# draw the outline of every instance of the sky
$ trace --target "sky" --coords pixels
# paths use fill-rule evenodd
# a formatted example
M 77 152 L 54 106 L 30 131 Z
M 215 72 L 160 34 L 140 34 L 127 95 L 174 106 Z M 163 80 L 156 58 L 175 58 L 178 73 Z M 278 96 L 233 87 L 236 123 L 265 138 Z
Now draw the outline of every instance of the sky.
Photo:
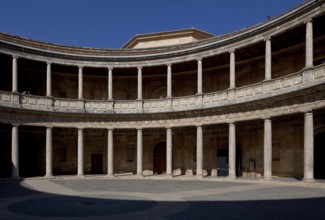
M 46 42 L 65 45 L 98 48 L 122 48 L 135 34 L 143 34 L 190 28 L 196 28 L 214 35 L 220 35 L 228 33 L 257 24 L 266 20 L 268 16 L 273 17 L 281 14 L 304 2 L 303 0 L 184 0 L 0 0 L 0 32 Z

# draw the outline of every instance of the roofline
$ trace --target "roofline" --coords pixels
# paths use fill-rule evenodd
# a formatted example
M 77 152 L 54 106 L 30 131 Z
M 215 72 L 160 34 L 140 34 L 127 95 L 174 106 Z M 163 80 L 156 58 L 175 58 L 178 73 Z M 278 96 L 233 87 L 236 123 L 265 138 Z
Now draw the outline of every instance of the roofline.
M 124 48 L 131 48 L 130 46 L 136 43 L 135 39 L 136 40 L 138 38 L 143 39 L 156 36 L 157 38 L 161 38 L 162 37 L 157 35 L 168 35 L 176 33 L 183 34 L 190 32 L 198 34 L 206 38 L 216 37 L 215 36 L 215 35 L 203 31 L 192 27 L 192 28 L 181 29 L 177 30 L 166 31 L 149 33 L 147 34 L 137 34 L 130 39 L 126 44 L 121 47 Z

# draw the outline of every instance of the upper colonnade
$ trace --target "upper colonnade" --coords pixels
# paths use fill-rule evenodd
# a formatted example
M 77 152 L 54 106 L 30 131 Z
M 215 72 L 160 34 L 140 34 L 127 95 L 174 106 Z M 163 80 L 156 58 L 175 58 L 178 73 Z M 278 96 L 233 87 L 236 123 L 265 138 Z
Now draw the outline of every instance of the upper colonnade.
M 101 49 L 66 46 L 48 43 L 40 42 L 1 33 L 0 38 L 2 49 L 1 53 L 5 53 L 17 57 L 22 57 L 28 59 L 65 65 L 70 65 L 87 67 L 124 68 L 146 67 L 180 63 L 192 60 L 202 59 L 235 50 L 269 39 L 306 22 L 322 14 L 324 10 L 324 1 L 320 0 L 308 1 L 284 14 L 257 25 L 228 34 L 214 37 L 196 42 L 179 45 L 156 48 L 140 49 Z

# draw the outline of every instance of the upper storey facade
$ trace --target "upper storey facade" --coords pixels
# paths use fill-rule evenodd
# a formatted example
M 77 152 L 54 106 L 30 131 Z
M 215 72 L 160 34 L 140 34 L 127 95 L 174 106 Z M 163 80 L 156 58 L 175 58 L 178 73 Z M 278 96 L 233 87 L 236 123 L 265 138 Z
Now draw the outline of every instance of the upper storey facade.
M 145 47 L 152 46 L 152 39 L 168 40 L 168 35 L 179 36 L 180 33 L 187 36 L 196 36 L 196 42 L 159 47 L 136 49 L 122 49 L 116 50 L 72 47 L 34 41 L 0 33 L 0 63 L 2 71 L 0 78 L 1 106 L 46 111 L 100 113 L 137 113 L 178 112 L 192 110 L 217 108 L 246 103 L 288 94 L 294 96 L 297 92 L 324 84 L 325 79 L 324 70 L 325 50 L 324 41 L 325 35 L 324 26 L 325 20 L 324 1 L 307 1 L 284 14 L 252 27 L 221 36 L 214 37 L 206 33 L 190 29 L 190 34 L 180 31 L 138 36 L 131 40 L 127 47 L 136 47 L 144 37 L 149 44 Z

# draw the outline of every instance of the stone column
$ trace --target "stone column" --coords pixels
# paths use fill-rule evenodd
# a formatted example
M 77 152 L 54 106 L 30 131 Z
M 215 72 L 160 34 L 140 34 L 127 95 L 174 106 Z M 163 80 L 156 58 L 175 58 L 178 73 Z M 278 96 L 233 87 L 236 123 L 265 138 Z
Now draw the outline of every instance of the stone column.
M 48 96 L 48 97 L 52 96 L 51 79 L 51 63 L 48 62 L 47 65 L 47 70 L 46 85 L 46 96 Z
M 306 112 L 304 115 L 304 176 L 303 180 L 306 181 L 314 181 L 314 136 L 313 117 L 313 113 L 311 112 Z
M 18 131 L 19 125 L 13 124 L 12 127 L 12 149 L 11 153 L 12 167 L 11 178 L 20 178 L 19 173 L 19 135 Z
M 107 171 L 108 169 L 107 175 L 109 176 L 113 176 L 113 172 L 114 160 L 113 154 L 114 150 L 113 135 L 113 129 L 108 129 L 108 156 L 107 154 L 108 161 L 107 166 L 108 164 Z
M 167 64 L 167 98 L 172 98 L 172 73 L 171 64 Z
M 265 119 L 264 122 L 264 179 L 271 179 L 272 177 L 272 123 L 270 119 Z
M 305 63 L 306 62 L 305 66 L 306 68 L 313 67 L 313 26 L 312 21 L 310 18 L 307 22 L 306 20 L 306 53 L 305 57 L 306 59 Z
M 143 166 L 143 141 L 142 130 L 143 132 L 142 128 L 138 128 L 137 131 L 137 175 L 142 176 Z
M 203 133 L 202 126 L 197 126 L 197 153 L 196 157 L 197 156 L 196 160 L 197 162 L 196 175 L 198 176 L 202 176 L 203 174 Z
M 12 63 L 12 92 L 18 92 L 18 72 L 17 61 L 18 57 L 17 56 L 13 56 Z
M 166 173 L 168 176 L 172 176 L 172 128 L 167 128 L 166 137 L 167 141 L 166 146 L 167 150 L 166 148 Z
M 78 128 L 78 174 L 76 175 L 81 176 L 85 175 L 84 174 L 84 169 L 83 165 L 84 161 L 84 147 L 83 130 L 84 132 L 83 128 Z
M 234 123 L 230 123 L 229 126 L 229 162 L 229 173 L 228 177 L 231 178 L 236 178 L 236 136 L 235 125 Z
M 112 73 L 113 69 L 114 68 L 110 67 L 108 69 L 108 100 L 113 100 L 113 77 Z
M 231 50 L 230 52 L 229 50 L 230 56 L 230 89 L 236 88 L 235 87 L 235 50 Z
M 138 67 L 138 98 L 136 99 L 141 100 L 143 99 L 142 94 L 142 67 Z
M 272 78 L 271 71 L 272 60 L 271 49 L 271 39 L 272 38 L 268 37 L 266 38 L 265 39 L 265 43 L 266 41 L 265 48 L 265 80 L 270 80 Z
M 52 127 L 46 127 L 46 172 L 45 176 L 47 177 L 51 177 L 53 176 L 52 167 L 52 156 L 53 152 L 52 145 Z
M 197 59 L 198 64 L 197 69 L 198 67 L 197 72 L 197 94 L 199 94 L 199 95 L 203 93 L 202 90 L 203 92 L 202 87 L 202 59 Z
M 83 66 L 79 66 L 78 69 L 79 67 L 78 78 L 78 99 L 83 99 Z

